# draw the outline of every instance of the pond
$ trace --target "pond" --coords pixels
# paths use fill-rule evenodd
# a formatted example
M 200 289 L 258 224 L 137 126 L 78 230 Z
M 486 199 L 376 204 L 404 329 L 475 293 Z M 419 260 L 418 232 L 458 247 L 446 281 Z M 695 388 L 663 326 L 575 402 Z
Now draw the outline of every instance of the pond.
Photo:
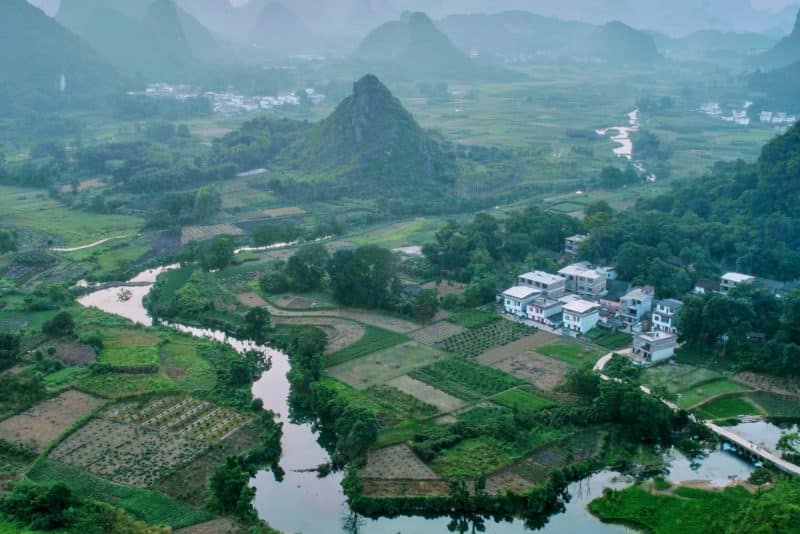
M 338 472 L 321 479 L 312 469 L 328 461 L 327 451 L 318 443 L 318 435 L 309 424 L 292 421 L 288 403 L 290 386 L 286 375 L 290 368 L 288 357 L 279 351 L 230 337 L 218 331 L 165 323 L 165 325 L 194 336 L 212 339 L 226 343 L 239 352 L 255 349 L 262 350 L 271 357 L 272 367 L 253 386 L 253 395 L 262 400 L 265 408 L 274 411 L 283 423 L 281 467 L 286 471 L 283 480 L 277 483 L 271 471 L 261 471 L 250 481 L 257 490 L 254 505 L 260 517 L 282 531 L 312 533 L 355 532 L 385 534 L 429 532 L 448 532 L 449 517 L 430 519 L 419 517 L 384 518 L 376 520 L 354 517 L 348 507 L 341 486 L 342 475 Z M 602 471 L 567 487 L 571 498 L 562 513 L 551 516 L 541 531 L 561 533 L 608 533 L 631 532 L 626 527 L 602 523 L 588 512 L 587 505 L 594 498 L 600 496 L 604 487 L 620 489 L 633 483 L 632 479 L 610 471 Z M 177 266 L 172 265 L 150 270 L 139 274 L 128 282 L 143 285 L 109 287 L 83 296 L 79 302 L 145 325 L 153 324 L 142 301 L 159 274 Z M 752 465 L 726 452 L 716 450 L 696 465 L 677 451 L 671 449 L 664 455 L 672 471 L 667 478 L 675 482 L 704 479 L 721 486 L 732 477 L 746 478 L 754 469 Z M 498 523 L 487 519 L 485 533 L 520 533 L 528 530 L 522 520 Z M 119 292 L 124 287 L 131 291 L 132 297 L 120 302 Z

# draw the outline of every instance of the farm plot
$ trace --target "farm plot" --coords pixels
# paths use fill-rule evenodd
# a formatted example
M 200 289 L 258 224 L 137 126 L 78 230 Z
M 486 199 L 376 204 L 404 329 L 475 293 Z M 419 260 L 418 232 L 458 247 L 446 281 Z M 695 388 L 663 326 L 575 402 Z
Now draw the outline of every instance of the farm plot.
M 704 403 L 720 396 L 753 391 L 749 388 L 725 379 L 721 379 L 710 382 L 704 383 L 688 389 L 678 392 L 678 405 L 682 408 L 691 408 Z
M 111 407 L 103 415 L 120 423 L 134 424 L 153 429 L 174 433 L 175 435 L 209 443 L 218 443 L 234 433 L 250 422 L 252 417 L 237 412 L 229 408 L 215 406 L 209 402 L 188 396 L 167 396 L 153 399 L 144 403 L 140 403 L 133 401 L 120 403 Z
M 492 398 L 492 402 L 513 410 L 517 410 L 523 414 L 529 414 L 547 408 L 551 407 L 555 404 L 552 400 L 542 397 L 530 390 L 530 386 L 522 386 L 522 387 L 505 391 Z
M 405 480 L 439 480 L 440 478 L 435 472 L 417 457 L 407 445 L 402 444 L 372 451 L 368 455 L 367 465 L 359 473 L 360 479 Z
M 598 359 L 606 353 L 606 351 L 592 348 L 581 344 L 565 341 L 559 341 L 539 347 L 535 350 L 540 354 L 564 362 L 571 366 L 579 367 L 587 364 L 592 364 L 596 363 Z
M 652 387 L 663 387 L 672 392 L 675 393 L 712 381 L 722 378 L 722 374 L 716 371 L 709 369 L 686 364 L 679 364 L 671 363 L 648 368 L 644 373 L 642 377 L 643 383 Z
M 483 397 L 490 396 L 523 384 L 521 380 L 502 372 L 463 359 L 455 358 L 438 362 L 409 373 L 410 377 L 436 387 L 451 395 L 470 401 L 478 400 Z
M 415 397 L 393 387 L 386 385 L 380 385 L 371 387 L 365 391 L 366 396 L 377 404 L 384 407 L 388 412 L 395 411 L 410 419 L 422 419 L 429 418 L 438 414 L 439 410 L 434 406 L 420 400 Z
M 570 368 L 566 363 L 533 353 L 526 353 L 491 364 L 491 367 L 510 374 L 535 386 L 542 391 L 551 391 L 563 383 Z
M 53 398 L 43 401 L 24 412 L 0 422 L 0 439 L 29 449 L 36 452 L 41 452 L 80 419 L 102 405 L 104 401 L 90 395 L 70 389 Z
M 606 433 L 593 430 L 586 430 L 563 440 L 543 446 L 530 455 L 515 463 L 507 470 L 518 474 L 533 483 L 542 483 L 546 482 L 551 472 L 567 465 L 579 463 L 600 454 Z
M 215 224 L 217 225 L 197 226 L 186 226 L 181 229 L 181 244 L 184 245 L 192 241 L 201 241 L 211 239 L 216 236 L 223 235 L 229 235 L 234 236 L 243 235 L 244 231 L 239 227 L 229 224 Z
M 415 340 L 421 343 L 431 345 L 442 342 L 465 331 L 464 327 L 445 321 L 441 321 L 432 324 L 413 333 L 412 336 Z
M 449 352 L 468 357 L 475 357 L 491 348 L 508 344 L 535 333 L 537 329 L 514 322 L 502 320 L 492 322 L 481 327 L 470 329 L 436 344 L 441 348 Z
M 325 361 L 325 366 L 333 366 L 371 354 L 382 350 L 387 349 L 408 341 L 408 337 L 400 334 L 372 326 L 368 326 L 363 329 L 363 334 L 357 341 L 338 351 L 334 352 L 327 357 Z M 310 322 L 316 321 L 318 318 L 304 318 L 303 320 Z
M 771 394 L 773 393 L 757 391 L 747 396 L 750 401 L 766 412 L 768 417 L 785 418 L 796 419 L 800 413 L 800 398 L 790 396 Z
M 465 406 L 465 402 L 458 398 L 448 394 L 430 385 L 405 375 L 389 381 L 389 385 L 401 391 L 418 399 L 423 402 L 434 406 L 443 412 L 450 412 L 456 410 Z
M 95 475 L 120 483 L 138 487 L 149 487 L 178 466 L 185 464 L 206 451 L 208 444 L 173 434 L 136 425 L 119 423 L 106 419 L 96 418 L 71 435 L 54 449 L 50 455 L 50 459 L 85 470 Z
M 286 207 L 274 208 L 270 208 L 261 210 L 261 216 L 269 218 L 278 218 L 296 216 L 303 215 L 307 212 L 299 206 L 288 206 Z
M 332 377 L 337 379 L 358 389 L 364 389 L 376 385 L 383 384 L 399 376 L 407 374 L 413 370 L 427 365 L 442 358 L 442 353 L 436 349 L 422 345 L 416 342 L 409 342 L 337 365 L 327 369 L 327 373 Z
M 541 346 L 551 343 L 559 337 L 544 331 L 538 331 L 531 336 L 527 336 L 503 346 L 493 348 L 483 353 L 477 358 L 479 362 L 485 365 L 491 365 L 500 361 L 532 351 Z

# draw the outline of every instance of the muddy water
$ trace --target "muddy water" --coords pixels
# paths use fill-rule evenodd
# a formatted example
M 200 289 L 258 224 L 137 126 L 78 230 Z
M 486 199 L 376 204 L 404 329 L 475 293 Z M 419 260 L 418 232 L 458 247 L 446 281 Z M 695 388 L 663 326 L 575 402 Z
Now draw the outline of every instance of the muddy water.
M 288 357 L 279 351 L 227 336 L 222 332 L 176 324 L 165 324 L 187 334 L 226 343 L 238 351 L 262 350 L 271 358 L 272 366 L 253 386 L 253 394 L 264 402 L 264 407 L 276 413 L 283 424 L 281 467 L 286 471 L 282 482 L 277 482 L 270 471 L 259 472 L 251 481 L 257 491 L 254 505 L 260 516 L 274 527 L 286 532 L 321 533 L 352 532 L 354 522 L 358 527 L 357 532 L 372 534 L 447 532 L 450 518 L 397 517 L 374 520 L 352 517 L 341 488 L 341 473 L 319 478 L 311 469 L 328 461 L 327 451 L 318 443 L 318 435 L 309 424 L 292 421 L 288 403 L 290 386 L 286 375 L 290 368 Z M 572 498 L 563 513 L 552 516 L 542 531 L 556 533 L 609 533 L 630 532 L 626 527 L 604 524 L 588 513 L 587 504 L 607 487 L 620 489 L 634 482 L 611 471 L 603 471 L 571 485 L 567 488 Z M 143 272 L 129 281 L 148 285 L 133 287 L 118 286 L 84 295 L 79 301 L 82 305 L 94 307 L 144 325 L 153 324 L 141 302 L 160 273 L 178 266 L 172 265 Z M 673 473 L 668 477 L 676 482 L 707 477 L 720 484 L 734 475 L 744 477 L 753 470 L 752 466 L 721 451 L 714 452 L 697 467 L 675 451 L 670 451 Z M 487 519 L 485 532 L 502 534 L 527 532 L 523 521 L 496 523 Z M 118 298 L 123 287 L 132 293 L 124 302 Z

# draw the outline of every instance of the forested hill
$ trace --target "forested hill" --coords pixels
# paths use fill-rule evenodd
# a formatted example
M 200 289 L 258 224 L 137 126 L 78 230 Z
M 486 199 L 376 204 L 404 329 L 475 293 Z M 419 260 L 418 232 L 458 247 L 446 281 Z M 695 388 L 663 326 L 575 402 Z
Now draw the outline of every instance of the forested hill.
M 589 56 L 595 57 L 609 63 L 620 64 L 641 64 L 661 61 L 663 59 L 656 46 L 654 39 L 649 35 L 618 21 L 613 21 L 595 29 L 588 37 L 583 53 Z
M 280 155 L 280 160 L 288 166 L 325 178 L 379 191 L 406 189 L 417 186 L 433 189 L 440 188 L 449 181 L 454 171 L 447 159 L 442 144 L 421 128 L 414 118 L 381 82 L 374 75 L 368 75 L 354 83 L 353 94 L 340 103 L 332 114 L 317 125 Z
M 758 58 L 758 65 L 761 67 L 774 68 L 780 68 L 795 62 L 800 61 L 800 11 L 798 11 L 794 27 L 792 33 L 781 40 L 771 49 Z
M 718 163 L 709 175 L 677 186 L 672 194 L 641 202 L 629 215 L 639 220 L 626 222 L 653 230 L 651 236 L 628 240 L 656 247 L 663 241 L 673 253 L 699 269 L 702 264 L 715 263 L 727 268 L 775 279 L 788 280 L 800 277 L 800 123 L 765 145 L 756 164 L 748 164 L 744 162 Z M 655 215 L 658 230 L 644 221 Z
M 277 2 L 271 2 L 262 9 L 257 18 L 253 29 L 250 35 L 250 42 L 254 44 L 270 55 L 282 57 L 311 51 L 313 47 L 313 35 L 303 20 L 284 4 Z
M 202 72 L 202 66 L 220 58 L 222 54 L 217 41 L 205 27 L 171 0 L 135 0 L 126 5 L 116 0 L 104 4 L 93 0 L 71 0 L 63 5 L 57 16 L 58 20 L 69 27 L 99 52 L 110 60 L 119 71 L 131 77 L 148 81 L 187 81 L 194 73 Z
M 25 0 L 1 0 L 0 5 L 0 47 L 7 52 L 0 55 L 0 112 L 15 112 L 25 108 L 46 109 L 72 102 L 77 102 L 113 92 L 120 82 L 120 76 L 109 63 L 80 39 Z M 64 77 L 64 86 L 62 91 L 62 73 Z

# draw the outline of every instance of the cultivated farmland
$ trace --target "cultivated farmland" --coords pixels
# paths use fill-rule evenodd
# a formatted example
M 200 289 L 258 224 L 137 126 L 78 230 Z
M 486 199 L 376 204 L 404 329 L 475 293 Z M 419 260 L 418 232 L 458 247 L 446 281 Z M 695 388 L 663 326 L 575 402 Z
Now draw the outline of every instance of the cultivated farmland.
M 441 351 L 420 344 L 416 342 L 410 342 L 342 363 L 327 369 L 329 375 L 358 389 L 365 389 L 374 385 L 382 384 L 397 377 L 408 373 L 417 368 L 422 367 L 442 358 Z
M 462 400 L 446 393 L 430 385 L 407 376 L 402 376 L 388 382 L 389 385 L 428 404 L 433 405 L 443 412 L 450 412 L 461 408 L 466 405 Z
M 436 473 L 416 456 L 407 445 L 403 444 L 376 450 L 369 453 L 366 467 L 360 471 L 359 476 L 363 479 L 404 480 L 436 480 L 440 478 Z
M 470 329 L 441 341 L 436 345 L 447 351 L 466 357 L 474 357 L 493 347 L 502 346 L 534 333 L 537 329 L 520 324 L 503 320 L 498 320 L 477 328 Z
M 455 358 L 438 362 L 414 371 L 408 374 L 413 378 L 434 386 L 454 396 L 470 401 L 478 400 L 483 397 L 493 395 L 522 384 L 521 380 L 507 374 L 488 367 L 476 364 L 464 359 Z
M 515 376 L 532 384 L 542 391 L 551 391 L 563 383 L 570 368 L 566 363 L 533 353 L 526 353 L 493 363 L 492 367 Z
M 219 235 L 228 235 L 235 236 L 244 234 L 244 231 L 239 227 L 229 224 L 215 224 L 217 225 L 197 226 L 186 226 L 181 229 L 181 243 L 186 244 L 192 241 L 200 241 L 207 240 Z
M 204 452 L 207 447 L 206 443 L 179 436 L 173 433 L 156 430 L 137 425 L 123 424 L 97 417 L 71 435 L 54 449 L 50 456 L 52 460 L 86 470 L 91 473 L 120 483 L 140 487 L 148 487 L 177 467 L 186 463 Z
M 465 331 L 465 328 L 450 322 L 441 321 L 432 324 L 413 333 L 412 337 L 421 343 L 432 345 L 444 341 Z
M 29 449 L 36 452 L 41 452 L 80 419 L 102 405 L 103 401 L 95 397 L 74 390 L 70 390 L 50 399 L 43 401 L 24 412 L 0 422 L 0 439 Z

